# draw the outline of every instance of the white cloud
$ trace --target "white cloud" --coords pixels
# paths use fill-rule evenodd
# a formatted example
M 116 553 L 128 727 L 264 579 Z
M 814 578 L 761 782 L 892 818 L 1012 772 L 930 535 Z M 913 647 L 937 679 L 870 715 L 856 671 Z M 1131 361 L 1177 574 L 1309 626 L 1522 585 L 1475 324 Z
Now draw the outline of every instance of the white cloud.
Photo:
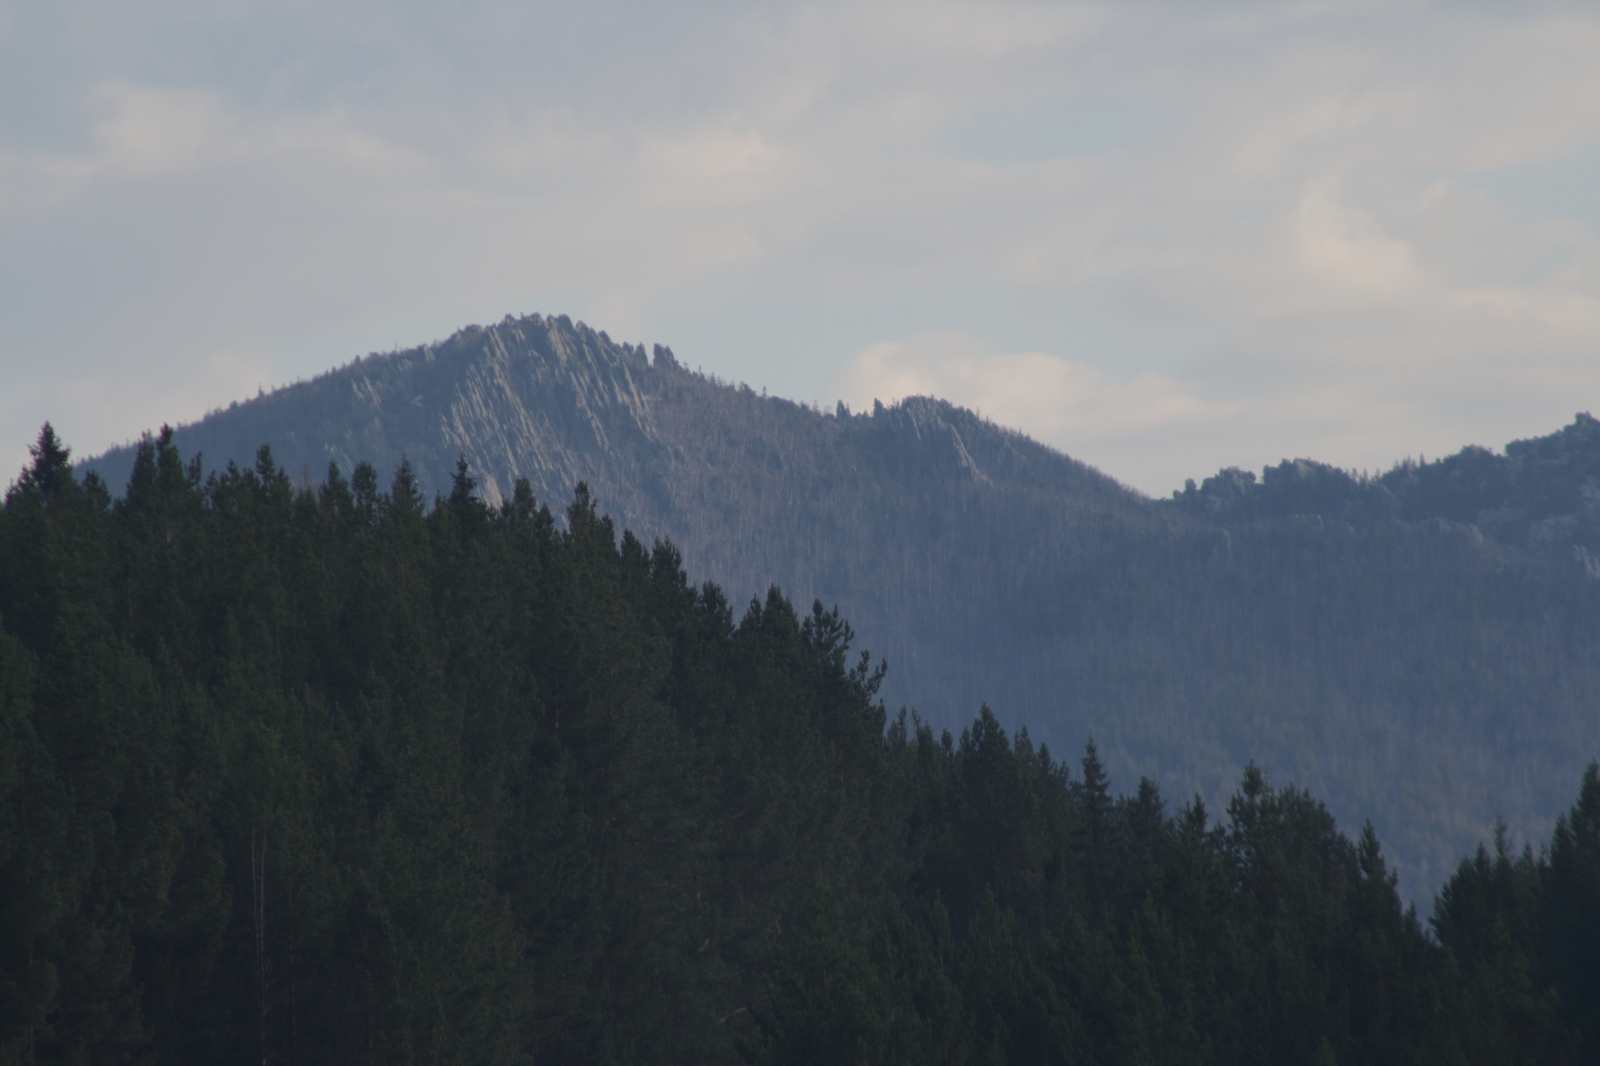
M 1415 284 L 1416 271 L 1410 246 L 1388 235 L 1376 218 L 1343 200 L 1337 181 L 1329 179 L 1317 183 L 1305 191 L 1296 210 L 1293 224 L 1301 261 L 1328 286 L 1343 293 L 1383 299 L 1400 295 Z
M 1237 414 L 1240 404 L 1205 399 L 1171 378 L 1148 372 L 1120 381 L 1099 369 L 1043 352 L 992 354 L 981 340 L 960 334 L 929 334 L 904 341 L 874 343 L 854 355 L 832 383 L 832 392 L 857 410 L 870 409 L 874 401 L 892 403 L 916 395 L 937 396 L 975 410 L 998 424 L 1026 427 L 1032 436 L 1081 457 L 1094 458 L 1154 432 L 1169 438 L 1175 430 L 1205 428 Z
M 903 343 L 878 342 L 855 354 L 835 380 L 833 392 L 857 408 L 869 407 L 875 399 L 890 403 L 915 395 L 943 397 L 972 408 L 1003 425 L 1030 425 L 1042 439 L 1059 441 L 1121 435 L 1179 422 L 1205 421 L 1227 416 L 1230 407 L 1204 402 L 1168 378 L 1148 372 L 1128 381 L 1116 381 L 1101 370 L 1042 352 L 991 354 L 980 340 L 958 334 L 921 335 Z

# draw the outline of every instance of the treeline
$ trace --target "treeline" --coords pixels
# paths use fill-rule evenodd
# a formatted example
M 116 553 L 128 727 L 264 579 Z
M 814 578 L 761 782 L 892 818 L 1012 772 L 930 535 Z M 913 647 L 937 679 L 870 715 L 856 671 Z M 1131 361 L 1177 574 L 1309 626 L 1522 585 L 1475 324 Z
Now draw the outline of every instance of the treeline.
M 1230 466 L 1196 486 L 1192 478 L 1173 496 L 1177 506 L 1192 513 L 1231 522 L 1305 515 L 1360 524 L 1392 519 L 1414 522 L 1433 521 L 1470 525 L 1497 542 L 1538 552 L 1569 556 L 1579 549 L 1581 562 L 1600 549 L 1600 420 L 1580 412 L 1571 424 L 1550 435 L 1509 442 L 1501 455 L 1476 445 L 1432 462 L 1405 460 L 1379 476 L 1361 475 L 1303 458 L 1264 468 L 1260 482 L 1253 472 Z M 1600 574 L 1599 560 L 1589 568 L 1590 576 Z
M 1023 733 L 1009 737 L 987 708 L 957 739 L 903 713 L 890 720 L 876 694 L 882 676 L 836 611 L 798 615 L 776 589 L 737 615 L 715 586 L 691 586 L 672 547 L 618 534 L 581 488 L 560 525 L 523 483 L 497 508 L 483 505 L 462 462 L 448 496 L 425 502 L 405 466 L 385 491 L 367 465 L 298 490 L 263 448 L 254 468 L 203 475 L 163 437 L 142 444 L 122 499 L 91 475 L 77 481 L 49 426 L 0 510 L 0 1062 L 883 1062 L 1597 1062 L 1600 1025 L 1600 786 L 1592 769 L 1545 852 L 1479 851 L 1447 885 L 1427 926 L 1402 906 L 1371 828 L 1352 843 L 1313 797 L 1249 771 L 1223 818 L 1196 801 L 1170 808 L 1151 783 L 1115 798 L 1092 744 L 1074 774 Z

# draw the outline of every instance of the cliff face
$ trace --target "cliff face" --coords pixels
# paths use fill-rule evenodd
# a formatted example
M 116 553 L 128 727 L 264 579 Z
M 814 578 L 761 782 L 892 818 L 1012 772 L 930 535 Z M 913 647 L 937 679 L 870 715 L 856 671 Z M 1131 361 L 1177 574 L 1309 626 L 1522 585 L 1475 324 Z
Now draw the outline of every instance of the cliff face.
M 1311 463 L 1269 473 L 1262 485 L 1234 470 L 1166 505 L 1148 501 L 1080 463 L 944 402 L 920 398 L 857 415 L 821 412 L 682 370 L 669 351 L 621 344 L 564 318 L 527 317 L 463 330 L 441 343 L 363 360 L 176 430 L 182 453 L 203 452 L 206 467 L 251 462 L 263 441 L 290 475 L 314 485 L 334 461 L 346 472 L 365 459 L 387 480 L 405 455 L 426 494 L 445 491 L 459 455 L 465 455 L 490 502 L 523 478 L 559 514 L 581 480 L 616 521 L 645 540 L 670 538 L 691 575 L 719 582 L 735 604 L 777 583 L 804 609 L 814 597 L 841 608 L 866 646 L 891 664 L 885 695 L 941 726 L 968 721 L 982 701 L 1064 755 L 1093 735 L 1120 788 L 1147 774 L 1173 799 L 1226 796 L 1247 761 L 1314 790 L 1348 826 L 1370 817 L 1413 894 L 1428 893 L 1502 816 L 1519 840 L 1543 835 L 1585 762 L 1600 751 L 1600 584 L 1568 554 L 1527 552 L 1439 515 L 1413 514 L 1403 486 L 1358 483 Z M 87 462 L 115 489 L 126 483 L 133 453 L 125 448 Z

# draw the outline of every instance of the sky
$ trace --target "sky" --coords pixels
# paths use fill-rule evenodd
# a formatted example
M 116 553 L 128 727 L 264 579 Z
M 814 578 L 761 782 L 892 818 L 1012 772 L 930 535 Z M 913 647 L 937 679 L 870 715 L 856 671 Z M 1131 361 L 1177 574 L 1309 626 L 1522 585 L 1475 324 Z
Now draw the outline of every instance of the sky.
M 1216 0 L 1025 3 L 924 0 L 582 3 L 0 0 L 0 471 L 18 471 L 46 419 L 81 457 L 373 352 L 413 346 L 510 313 L 570 314 L 622 341 L 669 344 L 683 364 L 792 399 L 860 409 L 915 393 L 941 396 L 1061 449 L 1154 496 L 1225 467 L 1307 456 L 1359 471 L 1550 432 L 1600 405 L 1600 15 L 1594 4 Z

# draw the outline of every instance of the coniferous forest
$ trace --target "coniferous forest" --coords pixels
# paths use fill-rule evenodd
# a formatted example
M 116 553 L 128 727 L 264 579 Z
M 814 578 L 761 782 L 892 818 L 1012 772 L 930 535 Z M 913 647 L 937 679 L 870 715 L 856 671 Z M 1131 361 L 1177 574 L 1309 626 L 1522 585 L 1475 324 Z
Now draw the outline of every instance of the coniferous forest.
M 922 396 L 854 413 L 794 403 L 687 369 L 669 349 L 622 343 L 564 316 L 531 315 L 462 329 L 442 341 L 364 358 L 174 428 L 172 443 L 206 475 L 252 466 L 263 442 L 295 488 L 313 489 L 335 462 L 347 475 L 367 461 L 387 488 L 405 458 L 423 498 L 449 493 L 458 458 L 468 459 L 480 498 L 498 509 L 521 479 L 561 517 L 579 483 L 644 544 L 669 539 L 695 582 L 714 580 L 736 606 L 778 584 L 797 605 L 835 605 L 890 668 L 880 693 L 891 710 L 908 705 L 936 730 L 959 734 L 986 701 L 1004 725 L 1068 754 L 1092 737 L 1118 789 L 1150 776 L 1170 798 L 1199 795 L 1220 812 L 1252 760 L 1275 780 L 1307 787 L 1349 828 L 1373 822 L 1404 900 L 1425 912 L 1457 863 L 1502 822 L 1518 841 L 1545 839 L 1600 741 L 1600 421 L 1584 415 L 1551 435 L 1360 475 L 1308 460 L 1222 471 L 1170 500 L 1151 500 L 1069 456 L 944 401 Z M 132 444 L 74 464 L 79 478 L 93 469 L 116 494 L 129 482 L 138 449 Z
M 406 465 L 386 486 L 366 464 L 298 489 L 264 447 L 253 467 L 206 474 L 164 434 L 141 445 L 120 498 L 93 473 L 80 480 L 48 425 L 0 511 L 0 1062 L 279 1063 L 1550 1063 L 1600 1062 L 1600 783 L 1591 765 L 1549 841 L 1520 849 L 1503 836 L 1464 859 L 1426 915 L 1402 907 L 1375 833 L 1338 827 L 1316 797 L 1248 769 L 1225 811 L 1142 784 L 1115 796 L 1093 746 L 1063 760 L 982 710 L 957 737 L 885 708 L 877 693 L 883 674 L 835 610 L 796 611 L 777 589 L 743 607 L 689 581 L 673 548 L 618 532 L 581 487 L 559 522 L 522 481 L 493 508 L 480 501 L 464 461 L 447 494 L 426 501 Z

